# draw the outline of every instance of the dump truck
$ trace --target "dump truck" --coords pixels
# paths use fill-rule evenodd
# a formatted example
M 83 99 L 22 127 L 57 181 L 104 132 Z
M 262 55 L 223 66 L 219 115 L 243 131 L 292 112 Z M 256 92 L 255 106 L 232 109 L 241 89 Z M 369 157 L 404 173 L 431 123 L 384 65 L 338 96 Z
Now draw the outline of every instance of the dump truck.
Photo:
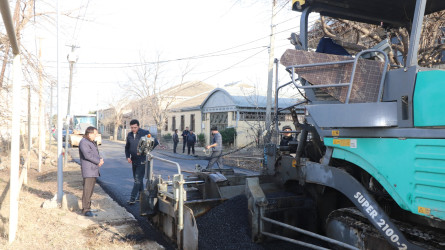
M 96 127 L 96 129 L 98 125 L 97 116 L 96 114 L 83 114 L 79 115 L 74 115 L 72 119 L 73 129 L 73 133 L 69 135 L 69 140 L 70 144 L 74 147 L 74 146 L 78 147 L 81 139 L 83 138 L 86 129 L 90 126 Z M 102 138 L 100 133 L 96 138 L 97 145 L 101 145 L 102 143 Z
M 288 108 L 293 115 L 297 140 L 284 147 L 273 143 L 265 145 L 262 173 L 251 176 L 237 173 L 229 169 L 205 171 L 198 169 L 187 176 L 183 175 L 179 163 L 152 156 L 150 149 L 154 143 L 148 137 L 140 142 L 140 152 L 147 155 L 147 187 L 141 196 L 141 212 L 181 249 L 198 249 L 198 227 L 195 219 L 234 196 L 243 195 L 247 197 L 251 240 L 257 242 L 266 242 L 271 239 L 278 239 L 309 248 L 319 249 L 319 246 L 294 236 L 304 234 L 322 241 L 334 249 L 445 249 L 445 89 L 445 71 L 418 66 L 418 52 L 423 20 L 425 15 L 445 10 L 445 1 L 435 0 L 292 0 L 292 9 L 301 13 L 299 34 L 294 37 L 295 49 L 289 49 L 282 55 L 280 62 L 290 74 L 290 81 L 275 88 L 276 98 L 283 86 L 292 86 L 304 93 L 306 100 Z M 308 47 L 308 17 L 313 11 L 325 16 L 370 24 L 382 25 L 389 29 L 406 28 L 410 34 L 406 63 L 401 66 L 389 65 L 388 49 L 368 48 L 351 57 L 311 52 Z M 178 173 L 169 181 L 153 175 L 153 161 L 166 161 L 177 167 Z M 302 105 L 306 111 L 301 116 L 293 111 Z

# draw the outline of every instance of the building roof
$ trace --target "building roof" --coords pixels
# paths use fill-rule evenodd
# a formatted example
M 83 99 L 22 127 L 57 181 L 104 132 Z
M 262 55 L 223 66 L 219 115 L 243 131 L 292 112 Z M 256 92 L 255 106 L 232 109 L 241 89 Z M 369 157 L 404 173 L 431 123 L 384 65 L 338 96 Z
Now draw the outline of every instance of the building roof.
M 207 93 L 215 88 L 213 87 L 215 86 L 199 81 L 192 81 L 182 84 L 180 84 L 165 90 L 160 93 L 160 95 L 169 96 L 174 96 L 177 98 L 192 98 L 205 92 Z
M 259 93 L 255 93 L 255 88 L 250 88 L 246 89 L 240 88 L 218 88 L 213 90 L 201 104 L 201 108 L 205 108 L 209 102 L 214 98 L 220 99 L 218 101 L 218 105 L 223 106 L 232 107 L 236 107 L 237 109 L 250 108 L 254 107 L 256 108 L 265 109 L 267 104 L 267 96 L 263 95 Z M 291 106 L 302 100 L 294 98 L 278 98 L 278 108 L 285 108 Z M 272 98 L 272 103 L 274 103 L 274 98 Z
M 171 107 L 170 110 L 174 111 L 187 110 L 196 110 L 200 108 L 200 106 L 207 96 L 211 91 L 207 91 L 202 93 L 188 99 L 187 99 L 184 101 L 176 104 Z
M 170 108 L 171 111 L 178 112 L 183 111 L 198 110 L 202 108 L 207 108 L 207 111 L 213 110 L 214 111 L 244 110 L 261 109 L 265 109 L 267 104 L 267 97 L 262 93 L 258 93 L 258 89 L 246 84 L 236 83 L 223 88 L 213 88 L 210 90 L 196 95 L 176 104 Z M 293 105 L 302 100 L 295 98 L 279 98 L 279 108 L 285 108 Z M 274 98 L 272 98 L 272 106 L 274 106 Z

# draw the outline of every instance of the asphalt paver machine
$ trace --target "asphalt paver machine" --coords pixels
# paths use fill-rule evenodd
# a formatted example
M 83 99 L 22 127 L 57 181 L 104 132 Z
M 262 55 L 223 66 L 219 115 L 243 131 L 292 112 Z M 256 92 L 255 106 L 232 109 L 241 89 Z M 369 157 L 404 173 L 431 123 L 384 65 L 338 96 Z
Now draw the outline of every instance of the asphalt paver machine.
M 435 0 L 292 0 L 292 9 L 301 12 L 300 34 L 294 37 L 296 49 L 287 50 L 279 60 L 290 73 L 291 81 L 277 88 L 276 95 L 283 86 L 292 85 L 305 92 L 306 102 L 297 104 L 304 107 L 305 113 L 299 116 L 291 106 L 297 139 L 286 147 L 268 143 L 264 149 L 263 173 L 253 176 L 237 174 L 230 170 L 206 172 L 197 171 L 186 177 L 182 175 L 178 164 L 178 174 L 170 181 L 165 181 L 149 172 L 147 189 L 142 198 L 141 213 L 150 215 L 152 222 L 177 243 L 179 248 L 198 249 L 198 233 L 195 218 L 227 199 L 243 193 L 247 198 L 251 237 L 253 241 L 260 242 L 270 239 L 280 239 L 310 248 L 319 247 L 298 238 L 302 233 L 328 243 L 330 249 L 445 249 L 445 70 L 419 67 L 417 57 L 424 16 L 445 9 L 445 1 Z M 308 51 L 308 16 L 313 11 L 325 16 L 395 28 L 406 28 L 410 31 L 409 50 L 404 67 L 390 66 L 386 49 L 374 48 L 359 52 L 353 57 L 325 54 Z

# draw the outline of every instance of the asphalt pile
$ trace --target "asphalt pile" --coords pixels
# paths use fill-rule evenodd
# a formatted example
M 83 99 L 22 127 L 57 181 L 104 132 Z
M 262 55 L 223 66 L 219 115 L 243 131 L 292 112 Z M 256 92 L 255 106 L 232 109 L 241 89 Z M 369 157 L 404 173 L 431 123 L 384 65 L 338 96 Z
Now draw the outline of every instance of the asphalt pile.
M 239 195 L 228 200 L 196 219 L 199 233 L 198 238 L 199 249 L 202 250 L 210 249 L 215 250 L 250 249 L 264 249 L 263 247 L 251 241 L 250 232 L 250 226 L 248 221 L 247 198 L 243 195 Z

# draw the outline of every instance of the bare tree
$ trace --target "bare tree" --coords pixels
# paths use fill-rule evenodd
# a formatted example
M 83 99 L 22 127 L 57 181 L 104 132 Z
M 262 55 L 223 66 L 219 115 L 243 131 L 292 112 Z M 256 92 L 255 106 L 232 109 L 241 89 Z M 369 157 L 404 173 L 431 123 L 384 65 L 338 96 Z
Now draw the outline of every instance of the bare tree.
M 264 103 L 264 96 L 261 96 L 259 89 L 256 85 L 252 88 L 241 88 L 241 91 L 245 97 L 246 100 L 250 107 L 255 107 L 256 109 L 249 112 L 240 112 L 240 118 L 251 128 L 246 131 L 248 137 L 252 138 L 256 142 L 257 146 L 263 144 L 263 134 L 266 130 L 265 117 L 265 109 L 260 107 L 262 102 Z
M 13 16 L 13 21 L 17 38 L 21 53 L 22 67 L 23 77 L 24 81 L 28 83 L 31 88 L 32 95 L 40 90 L 39 76 L 46 84 L 52 85 L 53 79 L 41 66 L 37 54 L 28 49 L 21 41 L 22 37 L 27 37 L 27 28 L 32 25 L 41 28 L 46 29 L 55 24 L 54 19 L 54 7 L 43 1 L 39 2 L 36 9 L 35 0 L 17 0 L 12 8 L 14 9 Z M 12 54 L 10 50 L 10 44 L 8 36 L 4 32 L 6 31 L 0 31 L 0 38 L 0 95 L 3 100 L 7 100 L 11 97 L 8 84 L 8 71 L 10 68 Z M 3 133 L 1 129 L 7 127 L 10 119 L 11 111 L 7 101 L 5 105 L 0 105 L 0 134 Z M 70 18 L 71 12 L 69 11 L 62 14 Z M 44 101 L 40 101 L 41 105 L 43 106 Z
M 105 118 L 101 123 L 102 123 L 106 126 L 110 125 L 113 129 L 113 140 L 117 141 L 119 128 L 123 125 L 123 119 L 124 115 L 128 110 L 129 105 L 128 107 L 129 102 L 127 97 L 123 97 L 119 99 L 115 98 L 109 103 L 109 108 L 107 109 L 102 112 L 106 113 Z
M 381 26 L 366 24 L 340 19 L 321 17 L 320 21 L 315 26 L 313 30 L 312 45 L 319 40 L 320 36 L 327 36 L 333 39 L 337 43 L 350 51 L 355 52 L 371 47 L 379 43 L 385 39 L 388 39 L 392 49 L 389 54 L 389 58 L 392 64 L 399 65 L 405 65 L 409 44 L 409 31 L 405 28 L 399 28 L 385 29 Z M 445 49 L 445 45 L 443 41 L 445 34 L 444 30 L 441 28 L 445 26 L 445 11 L 441 11 L 425 16 L 424 21 L 418 54 L 418 64 L 421 66 L 429 67 L 442 62 L 442 53 Z M 402 61 L 398 60 L 402 57 Z
M 147 60 L 141 55 L 140 66 L 135 68 L 130 78 L 130 83 L 127 87 L 127 91 L 136 101 L 132 103 L 133 110 L 133 114 L 140 119 L 142 125 L 147 125 L 151 124 L 156 125 L 158 131 L 162 131 L 162 127 L 165 125 L 167 117 L 167 111 L 171 106 L 175 102 L 187 74 L 191 72 L 192 68 L 190 64 L 186 64 L 181 70 L 181 74 L 177 83 L 170 84 L 173 82 L 163 78 L 163 69 L 166 63 L 161 61 L 159 53 L 155 61 L 151 62 Z M 168 89 L 165 87 L 175 85 L 174 87 Z

